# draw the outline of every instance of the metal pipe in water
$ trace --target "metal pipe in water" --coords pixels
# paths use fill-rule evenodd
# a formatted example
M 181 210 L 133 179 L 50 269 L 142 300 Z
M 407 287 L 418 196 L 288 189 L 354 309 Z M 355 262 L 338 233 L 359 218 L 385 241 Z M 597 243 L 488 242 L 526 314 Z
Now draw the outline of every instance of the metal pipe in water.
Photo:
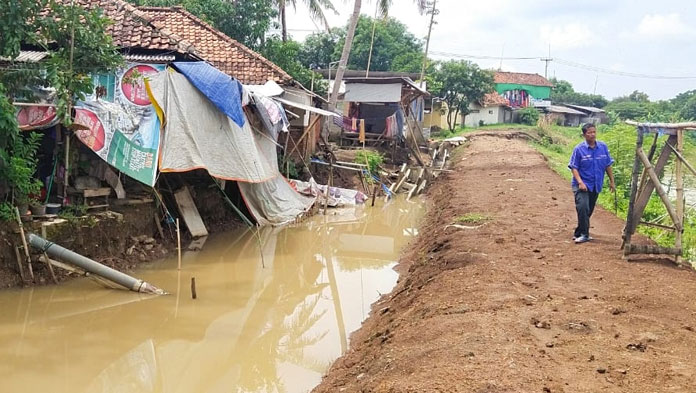
M 28 237 L 29 244 L 45 253 L 51 257 L 73 264 L 91 273 L 107 279 L 125 287 L 129 290 L 142 293 L 157 294 L 167 294 L 164 290 L 158 288 L 142 280 L 135 278 L 99 263 L 40 237 L 30 233 Z

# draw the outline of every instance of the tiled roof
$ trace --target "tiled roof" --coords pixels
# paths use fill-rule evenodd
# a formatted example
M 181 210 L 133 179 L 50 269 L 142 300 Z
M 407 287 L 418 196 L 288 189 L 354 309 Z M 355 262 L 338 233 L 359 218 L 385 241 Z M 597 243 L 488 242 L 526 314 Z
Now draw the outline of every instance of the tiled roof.
M 194 43 L 197 53 L 205 60 L 209 62 L 222 71 L 246 84 L 262 84 L 270 80 L 280 83 L 289 83 L 293 78 L 272 62 L 188 12 L 181 7 L 139 7 L 139 10 L 147 15 L 157 27 L 171 31 L 189 42 Z
M 482 107 L 501 106 L 508 106 L 508 102 L 506 99 L 496 92 L 490 92 L 485 95 L 481 101 Z
M 553 84 L 543 77 L 537 74 L 522 73 L 506 72 L 501 72 L 499 71 L 494 73 L 494 82 L 497 84 L 521 84 L 535 86 L 540 86 L 553 87 Z
M 123 50 L 136 49 L 157 50 L 175 52 L 183 55 L 196 53 L 193 45 L 165 28 L 153 24 L 149 16 L 132 5 L 122 0 L 59 0 L 67 5 L 72 1 L 77 5 L 87 9 L 101 9 L 104 15 L 114 22 L 106 28 L 106 33 L 111 36 L 115 45 Z

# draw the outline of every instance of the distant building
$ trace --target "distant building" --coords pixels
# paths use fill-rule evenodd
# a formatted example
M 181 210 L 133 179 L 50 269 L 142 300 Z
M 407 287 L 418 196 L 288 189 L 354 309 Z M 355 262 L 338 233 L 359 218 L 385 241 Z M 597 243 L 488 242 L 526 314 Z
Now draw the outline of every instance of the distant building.
M 576 127 L 580 125 L 582 116 L 585 116 L 585 113 L 565 106 L 553 105 L 544 108 L 545 115 L 550 123 L 554 123 L 560 125 L 572 127 Z
M 591 123 L 596 125 L 601 124 L 605 124 L 609 122 L 609 119 L 606 113 L 603 109 L 593 107 L 583 106 L 571 104 L 563 104 L 567 107 L 582 112 L 584 115 L 580 118 L 580 122 L 585 123 Z
M 495 91 L 506 100 L 507 105 L 515 109 L 531 106 L 543 106 L 536 104 L 549 100 L 553 84 L 543 77 L 537 74 L 510 72 L 503 72 L 499 71 L 494 74 Z
M 512 108 L 508 105 L 508 101 L 496 92 L 492 92 L 485 95 L 481 101 L 473 103 L 469 106 L 470 113 L 464 116 L 462 123 L 467 127 L 477 127 L 482 125 L 491 124 L 511 123 L 513 118 Z

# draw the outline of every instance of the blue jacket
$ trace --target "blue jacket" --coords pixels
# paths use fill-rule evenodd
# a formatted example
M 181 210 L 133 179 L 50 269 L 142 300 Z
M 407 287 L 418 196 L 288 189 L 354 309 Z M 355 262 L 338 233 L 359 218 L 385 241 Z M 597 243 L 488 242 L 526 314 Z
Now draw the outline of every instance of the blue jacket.
M 596 141 L 595 147 L 591 148 L 585 140 L 577 145 L 574 149 L 567 168 L 573 169 L 577 169 L 582 180 L 590 191 L 601 192 L 604 180 L 604 174 L 607 167 L 612 165 L 614 161 L 610 154 L 607 146 L 604 142 Z M 578 187 L 578 183 L 574 177 L 571 183 L 574 188 Z

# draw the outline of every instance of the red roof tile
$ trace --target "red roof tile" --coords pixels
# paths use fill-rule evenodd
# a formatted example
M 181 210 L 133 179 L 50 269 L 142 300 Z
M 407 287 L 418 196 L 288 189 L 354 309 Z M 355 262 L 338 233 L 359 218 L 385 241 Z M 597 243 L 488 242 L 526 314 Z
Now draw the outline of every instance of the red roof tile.
M 152 23 L 152 18 L 132 5 L 122 0 L 74 0 L 75 4 L 87 9 L 102 9 L 103 15 L 115 22 L 107 27 L 106 31 L 112 38 L 115 45 L 122 49 L 138 49 L 171 51 L 181 54 L 196 54 L 196 48 L 190 43 L 168 30 Z M 68 4 L 73 0 L 57 0 Z
M 553 84 L 543 77 L 537 74 L 522 73 L 506 72 L 501 72 L 499 71 L 494 73 L 494 82 L 497 84 L 521 84 L 535 86 L 540 86 L 553 87 Z
M 506 99 L 496 92 L 490 92 L 485 95 L 481 101 L 482 107 L 501 106 L 509 106 L 508 102 Z
M 222 71 L 246 84 L 262 84 L 270 80 L 282 83 L 289 83 L 293 78 L 272 62 L 198 18 L 177 5 L 176 7 L 139 7 L 139 10 L 148 16 L 156 27 L 170 31 L 187 41 L 194 43 L 198 55 Z

